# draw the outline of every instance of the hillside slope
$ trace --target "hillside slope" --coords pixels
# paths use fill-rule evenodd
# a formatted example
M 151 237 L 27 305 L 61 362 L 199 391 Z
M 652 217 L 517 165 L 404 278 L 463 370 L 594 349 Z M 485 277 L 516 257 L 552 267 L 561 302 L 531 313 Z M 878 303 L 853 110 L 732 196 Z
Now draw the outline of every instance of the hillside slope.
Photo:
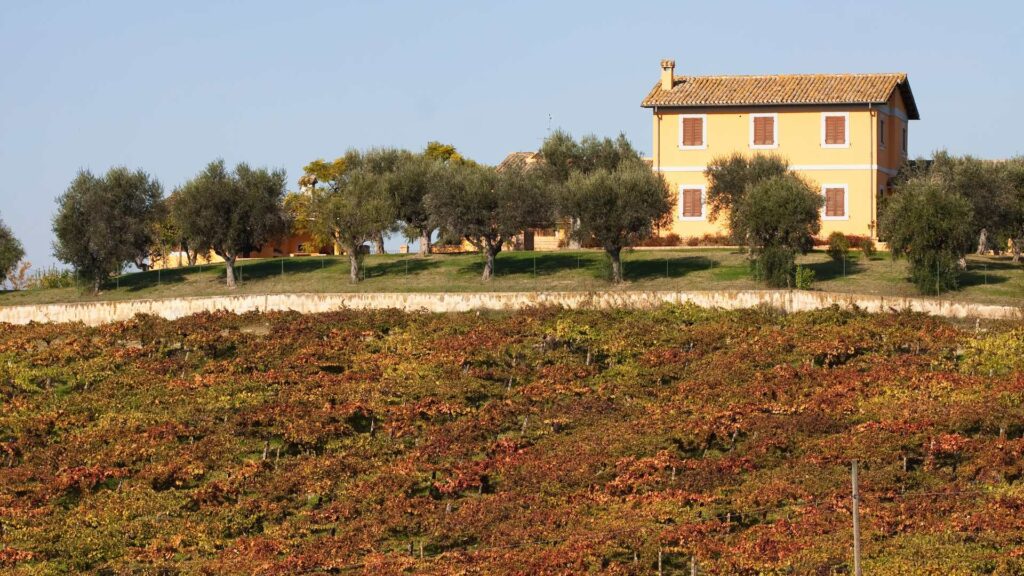
M 1024 381 L 1020 330 L 1005 325 L 980 334 L 916 315 L 870 316 L 832 310 L 787 316 L 761 310 L 726 313 L 668 306 L 659 310 L 613 312 L 540 310 L 511 314 L 426 315 L 391 312 L 349 312 L 321 315 L 203 315 L 172 322 L 149 318 L 97 328 L 54 326 L 5 327 L 0 344 L 0 568 L 4 573 L 315 574 L 341 573 L 506 574 L 655 574 L 660 549 L 665 574 L 687 573 L 693 555 L 703 574 L 842 574 L 851 572 L 850 461 L 860 459 L 865 574 L 1024 574 Z

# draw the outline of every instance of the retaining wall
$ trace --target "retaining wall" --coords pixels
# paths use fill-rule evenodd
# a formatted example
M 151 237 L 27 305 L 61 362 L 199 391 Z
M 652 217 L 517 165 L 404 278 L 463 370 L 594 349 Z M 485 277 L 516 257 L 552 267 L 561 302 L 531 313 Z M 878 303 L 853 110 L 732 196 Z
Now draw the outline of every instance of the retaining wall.
M 837 305 L 846 308 L 856 306 L 870 312 L 910 310 L 951 318 L 1024 319 L 1024 308 L 905 297 L 887 297 L 821 292 L 774 290 L 719 291 L 507 292 L 461 293 L 313 293 L 246 295 L 90 302 L 0 307 L 0 323 L 25 324 L 32 322 L 82 322 L 89 325 L 128 320 L 138 314 L 147 314 L 174 319 L 197 313 L 222 310 L 238 313 L 280 311 L 315 313 L 349 309 L 371 309 L 394 308 L 408 311 L 453 312 L 476 310 L 511 310 L 540 306 L 559 306 L 567 308 L 646 308 L 668 303 L 690 302 L 703 307 L 737 309 L 767 305 L 789 312 L 805 311 Z

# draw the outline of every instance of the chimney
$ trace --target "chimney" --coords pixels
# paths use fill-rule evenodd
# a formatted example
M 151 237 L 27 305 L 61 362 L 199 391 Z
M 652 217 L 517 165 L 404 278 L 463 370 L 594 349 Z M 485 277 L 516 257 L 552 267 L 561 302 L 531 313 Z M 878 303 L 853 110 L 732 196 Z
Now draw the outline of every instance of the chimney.
M 674 85 L 674 75 L 675 61 L 670 59 L 663 59 L 661 62 L 661 89 L 666 91 L 672 89 Z

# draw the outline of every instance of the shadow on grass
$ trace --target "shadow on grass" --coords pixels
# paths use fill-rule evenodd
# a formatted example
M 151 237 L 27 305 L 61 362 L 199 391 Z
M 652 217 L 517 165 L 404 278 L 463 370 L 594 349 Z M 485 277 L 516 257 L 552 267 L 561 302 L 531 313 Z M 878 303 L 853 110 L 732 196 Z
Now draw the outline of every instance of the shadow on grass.
M 375 262 L 371 263 L 365 262 L 362 269 L 364 278 L 370 278 L 384 276 L 395 276 L 414 275 L 440 267 L 441 263 L 438 258 L 423 258 L 414 256 L 391 260 L 383 262 Z M 346 269 L 348 269 L 348 262 L 346 259 L 343 263 Z
M 103 288 L 108 290 L 118 287 L 134 292 L 164 284 L 180 284 L 185 282 L 185 277 L 194 272 L 194 268 L 173 268 L 175 269 L 154 270 L 123 275 L 119 278 L 109 280 L 104 284 Z
M 1008 276 L 1003 274 L 1003 272 L 1020 270 L 1020 265 L 1016 265 L 1009 261 L 1000 261 L 980 263 L 969 261 L 967 270 L 960 273 L 959 284 L 961 288 L 965 288 L 984 285 L 995 285 L 1004 283 L 1010 280 Z
M 864 271 L 865 267 L 859 262 L 859 257 L 846 258 L 846 261 L 829 259 L 825 261 L 812 263 L 800 264 L 803 266 L 810 269 L 814 272 L 816 281 L 824 281 L 838 279 L 858 274 Z
M 705 256 L 681 256 L 683 257 L 660 258 L 649 258 L 641 260 L 624 260 L 623 269 L 625 280 L 650 280 L 660 278 L 675 278 L 684 276 L 690 273 L 713 269 L 719 266 L 718 262 Z
M 605 257 L 604 253 L 592 252 L 575 254 L 557 253 L 513 252 L 498 254 L 495 260 L 495 273 L 497 277 L 516 276 L 549 275 L 576 270 L 597 271 L 603 264 Z M 458 268 L 458 274 L 478 276 L 482 274 L 484 265 L 484 255 L 480 256 Z

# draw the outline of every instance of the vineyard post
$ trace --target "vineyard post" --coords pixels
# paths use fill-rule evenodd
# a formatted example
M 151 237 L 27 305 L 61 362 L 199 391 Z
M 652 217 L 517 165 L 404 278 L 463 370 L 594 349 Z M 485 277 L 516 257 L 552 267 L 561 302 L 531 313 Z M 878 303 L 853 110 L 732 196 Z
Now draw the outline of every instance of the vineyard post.
M 663 576 L 662 563 L 662 550 L 660 545 L 658 550 L 657 565 L 657 572 L 658 576 Z
M 853 532 L 854 542 L 854 576 L 862 576 L 861 563 L 861 548 L 860 533 L 859 510 L 859 504 L 860 496 L 858 482 L 858 462 L 854 460 L 851 466 L 852 506 Z
M 285 264 L 284 257 L 282 257 L 281 262 L 281 276 L 283 279 L 284 275 L 284 268 Z
M 690 576 L 698 576 L 698 571 L 697 564 L 695 555 L 691 555 L 690 564 Z

